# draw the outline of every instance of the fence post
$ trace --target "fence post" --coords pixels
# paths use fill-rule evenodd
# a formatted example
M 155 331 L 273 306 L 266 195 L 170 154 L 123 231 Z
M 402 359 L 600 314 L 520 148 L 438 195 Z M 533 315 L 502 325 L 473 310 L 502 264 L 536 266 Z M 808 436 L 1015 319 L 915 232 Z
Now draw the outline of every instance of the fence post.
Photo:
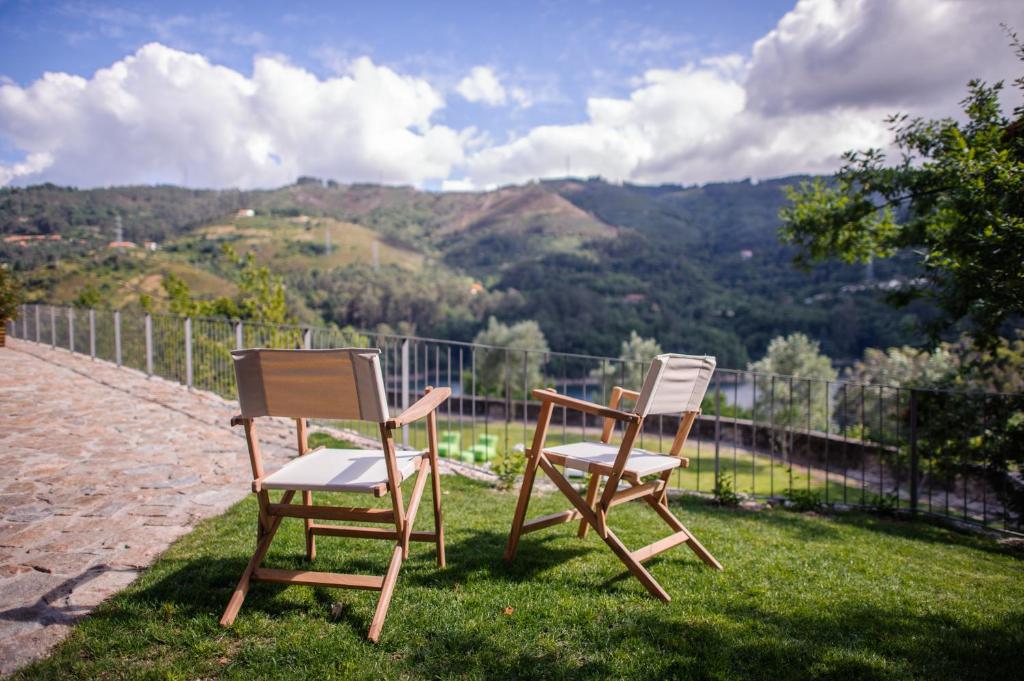
M 152 316 L 150 313 L 146 313 L 144 319 L 146 355 L 146 369 L 148 377 L 153 375 L 153 347 L 152 324 Z
M 90 356 L 94 361 L 96 357 L 96 346 L 95 323 L 95 310 L 90 308 L 89 311 L 89 322 Z
M 720 377 L 716 375 L 715 400 L 715 406 L 716 410 L 715 417 L 715 445 L 714 468 L 714 483 L 713 490 L 717 496 L 718 492 L 720 469 L 720 435 L 721 429 L 720 420 L 722 400 L 720 385 Z
M 122 365 L 122 348 L 121 325 L 121 315 L 119 310 L 114 310 L 115 352 L 116 366 L 121 367 Z
M 28 305 L 22 305 L 22 316 L 21 314 L 22 322 L 22 331 L 21 338 L 27 341 L 28 337 L 28 321 L 27 319 Z
M 235 322 L 235 337 L 236 349 L 239 350 L 243 349 L 243 322 L 240 320 Z
M 409 339 L 404 339 L 402 343 L 401 354 L 401 403 L 403 411 L 408 408 L 410 395 L 409 386 Z M 402 431 L 402 439 L 403 445 L 409 445 L 409 437 L 408 426 L 403 426 Z
M 35 342 L 40 343 L 41 341 L 41 329 L 40 331 L 41 324 L 40 322 L 41 318 L 40 310 L 41 312 L 41 305 L 34 305 L 35 321 Z
M 307 350 L 311 349 L 311 336 L 312 334 L 311 329 L 307 328 L 303 330 L 302 335 L 303 348 Z
M 919 464 L 917 442 L 917 391 L 911 388 L 910 393 L 910 506 L 911 512 L 917 514 L 919 503 L 918 476 Z
M 193 371 L 192 348 L 192 321 L 190 317 L 186 317 L 184 321 L 184 333 L 186 373 L 186 385 L 191 389 L 193 385 Z
M 51 348 L 56 349 L 56 309 L 54 305 L 50 305 L 50 312 L 51 334 Z
M 69 345 L 69 351 L 73 354 L 75 350 L 74 343 L 74 308 L 70 306 L 67 310 Z

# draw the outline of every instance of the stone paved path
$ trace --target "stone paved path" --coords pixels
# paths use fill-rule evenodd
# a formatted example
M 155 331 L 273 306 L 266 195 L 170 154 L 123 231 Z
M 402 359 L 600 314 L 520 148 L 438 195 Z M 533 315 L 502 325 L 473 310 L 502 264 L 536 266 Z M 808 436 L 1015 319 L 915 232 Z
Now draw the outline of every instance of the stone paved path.
M 106 598 L 127 585 L 174 540 L 189 531 L 199 520 L 221 513 L 250 492 L 251 474 L 241 429 L 231 429 L 228 422 L 238 406 L 209 393 L 190 392 L 181 385 L 65 351 L 7 338 L 8 348 L 0 348 L 0 643 L 0 675 L 4 675 L 45 654 L 69 633 L 71 626 Z M 281 420 L 260 428 L 264 457 L 270 471 L 295 454 L 293 422 Z

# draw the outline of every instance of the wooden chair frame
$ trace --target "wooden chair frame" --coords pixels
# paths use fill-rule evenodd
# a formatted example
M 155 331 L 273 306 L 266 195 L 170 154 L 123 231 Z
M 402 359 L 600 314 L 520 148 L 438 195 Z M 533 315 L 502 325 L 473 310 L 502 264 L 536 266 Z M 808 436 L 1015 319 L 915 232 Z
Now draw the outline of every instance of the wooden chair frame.
M 244 426 L 253 477 L 252 489 L 257 496 L 259 507 L 256 548 L 235 589 L 220 621 L 221 626 L 228 627 L 233 623 L 253 581 L 373 590 L 381 593 L 368 633 L 368 640 L 378 642 L 402 563 L 408 557 L 410 541 L 435 542 L 439 568 L 446 566 L 437 447 L 437 427 L 436 410 L 451 394 L 450 388 L 427 388 L 424 395 L 400 415 L 379 424 L 387 471 L 388 481 L 371 490 L 375 497 L 391 496 L 391 509 L 326 506 L 314 505 L 311 490 L 302 491 L 302 504 L 292 503 L 296 490 L 285 490 L 277 504 L 271 501 L 268 491 L 261 486 L 264 472 L 254 418 L 234 417 L 230 424 Z M 311 561 L 316 557 L 315 535 L 390 540 L 396 542 L 385 576 L 378 576 L 260 568 L 281 521 L 285 517 L 305 519 L 306 557 Z M 428 446 L 425 456 L 420 459 L 412 492 L 406 508 L 400 488 L 402 480 L 397 464 L 394 437 L 394 430 L 425 418 L 427 423 Z M 431 474 L 434 518 L 434 532 L 412 530 L 425 486 L 428 470 Z M 296 418 L 297 446 L 300 457 L 310 453 L 307 438 L 307 422 L 305 418 Z M 393 525 L 395 529 L 315 523 L 325 520 L 366 522 Z
M 673 468 L 646 482 L 624 470 L 634 444 L 643 427 L 644 417 L 618 408 L 623 397 L 637 400 L 641 393 L 616 386 L 612 389 L 608 407 L 558 394 L 552 389 L 535 389 L 531 395 L 542 403 L 531 449 L 527 453 L 527 462 L 505 554 L 506 561 L 515 559 L 521 535 L 552 526 L 579 520 L 578 536 L 583 539 L 591 526 L 652 596 L 666 602 L 672 599 L 642 563 L 680 544 L 686 544 L 706 565 L 721 571 L 723 566 L 669 510 L 667 496 L 667 485 Z M 555 405 L 561 407 L 604 418 L 601 442 L 609 443 L 617 422 L 625 425 L 624 435 L 613 465 L 590 464 L 586 497 L 582 496 L 555 466 L 565 464 L 565 457 L 543 448 Z M 669 536 L 631 552 L 607 525 L 610 508 L 637 499 L 644 500 L 673 531 Z M 540 467 L 572 504 L 573 509 L 525 520 L 536 474 Z M 682 467 L 688 467 L 689 460 L 680 454 L 700 411 L 689 411 L 682 414 L 669 454 L 682 460 Z M 622 480 L 631 486 L 619 491 Z M 602 491 L 601 478 L 608 478 Z

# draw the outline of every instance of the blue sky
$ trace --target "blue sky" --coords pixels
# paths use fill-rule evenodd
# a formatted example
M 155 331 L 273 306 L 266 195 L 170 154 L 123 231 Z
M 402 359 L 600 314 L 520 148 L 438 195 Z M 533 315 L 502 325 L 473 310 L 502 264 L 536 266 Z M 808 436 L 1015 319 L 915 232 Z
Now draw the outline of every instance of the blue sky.
M 399 182 L 428 187 L 480 187 L 572 172 L 622 180 L 698 182 L 827 170 L 844 148 L 884 144 L 883 111 L 913 110 L 926 114 L 953 113 L 967 77 L 1010 78 L 1020 71 L 997 24 L 1004 20 L 1024 30 L 1024 10 L 1005 0 L 779 0 L 698 2 L 218 3 L 40 3 L 0 0 L 0 184 L 50 180 L 80 184 L 169 181 L 208 186 L 270 186 L 297 172 L 348 180 Z M 189 98 L 209 101 L 208 119 Z M 77 76 L 57 82 L 43 73 Z

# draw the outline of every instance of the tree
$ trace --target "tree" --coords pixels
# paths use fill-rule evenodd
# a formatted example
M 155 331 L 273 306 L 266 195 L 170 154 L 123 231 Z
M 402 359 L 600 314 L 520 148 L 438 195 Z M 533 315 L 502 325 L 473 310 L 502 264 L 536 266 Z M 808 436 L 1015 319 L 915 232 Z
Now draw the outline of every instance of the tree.
M 288 310 L 283 281 L 279 275 L 273 275 L 267 266 L 259 266 L 251 253 L 241 258 L 228 243 L 222 247 L 222 256 L 227 261 L 228 274 L 238 285 L 238 295 L 234 298 L 223 296 L 210 300 L 195 298 L 186 282 L 172 273 L 165 274 L 162 284 L 169 298 L 169 308 L 172 313 L 187 316 L 225 317 L 259 322 L 267 324 L 292 324 L 294 320 Z
M 760 374 L 775 374 L 771 377 L 757 376 L 758 397 L 754 407 L 756 420 L 769 420 L 777 425 L 798 427 L 803 426 L 822 431 L 826 426 L 829 416 L 826 406 L 826 381 L 835 381 L 837 374 L 830 359 L 821 353 L 819 344 L 800 332 L 784 337 L 776 337 L 770 342 L 765 357 L 749 365 L 748 370 Z
M 946 343 L 930 352 L 909 347 L 894 347 L 887 350 L 867 349 L 862 358 L 844 373 L 848 383 L 844 391 L 834 401 L 833 415 L 846 434 L 857 433 L 849 428 L 859 429 L 868 440 L 892 444 L 900 440 L 900 435 L 908 432 L 909 388 L 933 388 L 950 386 L 955 380 L 960 364 L 959 357 Z
M 498 321 L 492 315 L 489 319 L 487 327 L 479 332 L 474 339 L 474 344 L 486 347 L 476 349 L 476 390 L 478 394 L 515 397 L 522 397 L 534 388 L 543 387 L 542 368 L 546 360 L 549 349 L 547 342 L 536 321 L 524 320 L 509 326 Z M 506 395 L 506 384 L 511 388 Z
M 898 114 L 889 118 L 900 160 L 890 166 L 883 150 L 850 151 L 832 181 L 813 180 L 788 191 L 791 204 L 781 211 L 783 239 L 800 247 L 799 264 L 836 257 L 848 262 L 864 262 L 906 251 L 918 252 L 929 285 L 908 290 L 893 299 L 900 305 L 919 295 L 933 298 L 943 315 L 927 325 L 934 344 L 944 331 L 960 326 L 968 330 L 981 350 L 992 350 L 1024 313 L 1024 105 L 1014 109 L 1012 121 L 1004 115 L 998 98 L 1004 84 L 972 80 L 962 104 L 966 120 L 926 120 Z M 1024 47 L 1013 33 L 1011 44 L 1024 62 Z M 1024 91 L 1024 77 L 1014 83 Z
M 664 351 L 655 339 L 643 338 L 633 329 L 628 339 L 622 342 L 619 357 L 622 362 L 604 362 L 590 372 L 591 378 L 600 382 L 603 387 L 607 388 L 612 385 L 617 385 L 633 390 L 640 390 L 647 371 L 653 358 Z
M 18 308 L 21 304 L 23 299 L 23 290 L 11 267 L 6 263 L 0 263 L 0 323 L 16 318 Z

